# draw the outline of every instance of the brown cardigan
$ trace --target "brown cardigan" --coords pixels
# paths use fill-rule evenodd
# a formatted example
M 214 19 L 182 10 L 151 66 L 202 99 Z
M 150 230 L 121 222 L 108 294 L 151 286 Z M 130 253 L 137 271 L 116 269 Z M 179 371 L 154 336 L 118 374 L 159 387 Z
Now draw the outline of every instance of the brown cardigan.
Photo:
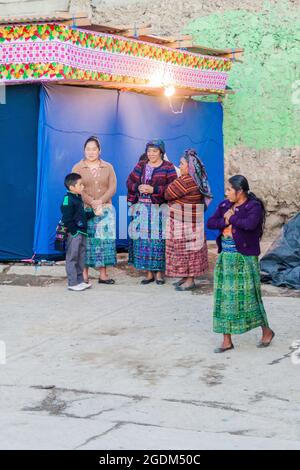
M 116 192 L 116 188 L 117 182 L 115 173 L 113 167 L 110 163 L 100 160 L 100 170 L 96 178 L 93 177 L 92 173 L 87 164 L 85 160 L 82 160 L 72 168 L 72 172 L 80 174 L 85 188 L 82 194 L 82 198 L 85 204 L 86 205 L 90 206 L 94 199 L 95 200 L 102 199 L 103 204 L 112 204 L 112 198 Z

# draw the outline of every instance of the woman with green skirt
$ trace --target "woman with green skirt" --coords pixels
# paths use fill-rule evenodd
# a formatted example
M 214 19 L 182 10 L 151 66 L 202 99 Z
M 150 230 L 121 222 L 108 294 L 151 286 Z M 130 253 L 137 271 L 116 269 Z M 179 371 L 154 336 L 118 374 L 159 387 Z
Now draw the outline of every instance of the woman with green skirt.
M 217 241 L 219 255 L 216 264 L 214 272 L 214 300 L 213 331 L 224 335 L 222 346 L 214 350 L 218 354 L 234 348 L 231 335 L 244 333 L 258 327 L 262 327 L 262 338 L 257 346 L 261 348 L 269 346 L 275 334 L 269 327 L 267 318 L 261 296 L 260 275 L 258 256 L 260 252 L 260 239 L 262 235 L 265 218 L 265 210 L 263 202 L 250 191 L 247 179 L 241 175 L 235 175 L 229 179 L 226 194 L 227 199 L 220 204 L 213 216 L 209 218 L 206 226 L 210 229 L 216 229 L 220 231 Z
M 90 136 L 84 144 L 84 158 L 73 167 L 72 172 L 80 174 L 84 187 L 82 194 L 82 198 L 87 209 L 93 209 L 97 215 L 89 220 L 88 224 L 85 267 L 83 275 L 85 282 L 89 282 L 88 275 L 88 268 L 92 267 L 99 271 L 98 283 L 111 285 L 115 283 L 115 280 L 110 278 L 107 271 L 107 267 L 112 266 L 116 264 L 116 239 L 115 212 L 112 203 L 112 198 L 116 192 L 117 181 L 114 169 L 112 165 L 102 159 L 100 140 L 95 136 Z

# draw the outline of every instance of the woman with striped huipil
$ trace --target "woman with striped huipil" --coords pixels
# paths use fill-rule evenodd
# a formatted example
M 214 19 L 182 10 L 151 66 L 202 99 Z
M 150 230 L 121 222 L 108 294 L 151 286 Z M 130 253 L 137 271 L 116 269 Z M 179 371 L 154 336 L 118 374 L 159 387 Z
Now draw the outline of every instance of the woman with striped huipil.
M 204 234 L 204 211 L 211 200 L 212 196 L 208 182 L 206 172 L 203 164 L 194 149 L 187 149 L 180 161 L 180 166 L 181 176 L 171 183 L 165 191 L 165 199 L 169 201 L 170 212 L 168 222 L 166 246 L 166 275 L 172 277 L 181 277 L 179 281 L 174 283 L 176 291 L 182 291 L 191 290 L 195 288 L 195 283 L 194 278 L 203 274 L 208 268 L 208 255 L 207 246 Z
M 174 165 L 170 162 L 164 160 L 165 146 L 163 140 L 152 140 L 146 144 L 146 158 L 139 161 L 130 174 L 127 180 L 128 197 L 127 198 L 132 210 L 131 212 L 132 218 L 129 229 L 130 241 L 130 256 L 129 263 L 133 264 L 135 268 L 146 272 L 146 278 L 140 282 L 145 285 L 155 281 L 159 285 L 164 284 L 163 274 L 165 270 L 165 232 L 164 228 L 165 222 L 164 211 L 162 206 L 165 202 L 164 194 L 167 187 L 177 176 Z

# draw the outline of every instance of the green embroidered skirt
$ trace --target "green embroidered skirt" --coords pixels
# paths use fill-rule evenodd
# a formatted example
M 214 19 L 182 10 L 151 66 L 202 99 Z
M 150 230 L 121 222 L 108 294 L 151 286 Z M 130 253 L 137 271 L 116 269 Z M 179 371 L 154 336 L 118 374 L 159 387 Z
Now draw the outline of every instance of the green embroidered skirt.
M 268 327 L 268 322 L 261 296 L 259 262 L 257 256 L 246 256 L 237 252 L 233 238 L 222 238 L 222 251 L 217 260 L 214 272 L 214 302 L 213 325 L 213 331 L 217 333 L 230 334 L 241 334 L 258 327 L 264 326 Z
M 108 207 L 103 209 L 103 214 L 100 216 L 95 216 L 88 221 L 88 227 L 87 234 L 88 234 L 86 246 L 86 258 L 85 263 L 87 267 L 92 267 L 97 268 L 115 265 L 117 261 L 116 258 L 116 236 L 115 217 L 113 209 Z

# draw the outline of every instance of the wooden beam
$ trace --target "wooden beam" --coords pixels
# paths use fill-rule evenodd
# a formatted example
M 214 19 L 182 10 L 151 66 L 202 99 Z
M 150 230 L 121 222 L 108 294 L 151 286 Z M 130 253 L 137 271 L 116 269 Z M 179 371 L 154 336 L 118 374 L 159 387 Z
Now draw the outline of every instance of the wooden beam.
M 111 34 L 118 35 L 126 37 L 135 37 L 135 32 L 136 32 L 135 28 L 124 26 L 118 26 L 118 27 L 107 25 L 102 25 L 91 23 L 90 24 L 86 29 L 91 30 L 91 31 L 102 32 L 106 34 Z M 146 26 L 137 27 L 138 39 L 139 39 L 141 34 L 144 35 L 151 30 L 151 25 L 144 25 Z
M 137 25 L 134 27 L 131 26 L 133 25 L 127 26 L 116 26 L 117 29 L 125 36 L 131 36 L 135 37 L 136 31 L 138 35 L 139 38 L 141 36 L 139 35 L 144 35 L 148 34 L 151 30 L 152 26 L 151 24 L 147 24 L 145 25 Z
M 90 22 L 89 18 L 85 17 L 86 18 L 78 18 L 62 21 L 62 23 L 69 26 L 73 26 L 74 23 L 76 27 L 81 27 L 84 29 L 85 29 L 89 30 L 90 24 L 91 26 L 91 20 Z
M 72 14 L 65 11 L 56 11 L 53 16 L 47 15 L 28 15 L 9 17 L 0 17 L 0 25 L 11 24 L 30 23 L 53 22 L 57 22 L 72 26 L 74 22 L 77 27 L 82 28 L 88 31 L 92 31 L 99 32 L 127 37 L 174 49 L 181 49 L 193 53 L 217 57 L 227 58 L 237 62 L 242 62 L 244 49 L 240 48 L 230 49 L 220 49 L 210 48 L 193 43 L 192 35 L 184 35 L 179 37 L 167 36 L 159 36 L 148 34 L 151 28 L 150 24 L 134 28 L 125 25 L 119 26 L 103 25 L 93 24 L 84 11 Z M 138 37 L 134 37 L 137 32 Z
M 55 82 L 62 85 L 85 86 L 90 86 L 100 88 L 112 89 L 116 89 L 122 91 L 130 91 L 144 93 L 153 95 L 164 96 L 164 89 L 161 87 L 151 87 L 146 85 L 142 85 L 129 83 L 117 82 L 111 83 L 95 81 L 87 81 L 83 82 L 79 80 L 65 80 Z M 225 90 L 217 92 L 210 92 L 206 90 L 201 90 L 186 88 L 176 88 L 175 95 L 171 98 L 175 100 L 178 98 L 186 96 L 186 97 L 195 96 L 223 96 L 231 94 L 235 94 L 235 90 Z
M 170 43 L 166 44 L 166 47 L 168 47 L 176 49 L 183 49 L 188 50 L 191 44 L 191 40 L 189 39 L 185 40 L 177 39 L 176 41 L 176 39 L 172 42 L 168 42 Z
M 171 43 L 171 42 L 191 40 L 191 36 L 189 35 L 182 36 L 178 37 L 170 36 L 158 36 L 153 34 L 151 35 L 147 35 L 150 41 L 151 40 L 163 43 Z
M 200 54 L 218 57 L 222 57 L 234 59 L 237 61 L 241 61 L 240 59 L 243 57 L 244 49 L 240 48 L 230 49 L 217 49 L 209 48 L 204 46 L 193 44 L 186 47 L 186 49 L 190 52 L 198 53 Z
M 68 12 L 56 12 L 51 15 L 39 15 L 35 14 L 21 15 L 17 15 L 8 17 L 0 16 L 0 25 L 11 24 L 33 23 L 50 22 L 57 22 L 67 24 L 72 24 L 74 18 L 77 25 L 83 25 L 89 21 L 89 20 L 85 12 L 79 12 L 73 15 Z
M 179 38 L 171 37 L 162 37 L 154 35 L 144 34 L 140 33 L 138 39 L 147 42 L 160 45 L 166 47 L 177 48 L 184 47 L 188 44 L 189 46 L 190 42 L 185 42 L 189 40 L 189 36 L 184 36 Z
M 86 26 L 88 27 L 84 28 L 90 31 L 100 32 L 108 34 L 117 34 L 119 30 L 115 30 L 115 28 L 107 26 L 101 25 L 97 25 L 90 22 Z
M 77 12 L 73 14 L 69 12 L 60 11 L 56 11 L 55 14 L 57 16 L 61 17 L 62 19 L 66 19 L 66 20 L 74 18 L 87 18 L 87 13 L 85 12 Z

